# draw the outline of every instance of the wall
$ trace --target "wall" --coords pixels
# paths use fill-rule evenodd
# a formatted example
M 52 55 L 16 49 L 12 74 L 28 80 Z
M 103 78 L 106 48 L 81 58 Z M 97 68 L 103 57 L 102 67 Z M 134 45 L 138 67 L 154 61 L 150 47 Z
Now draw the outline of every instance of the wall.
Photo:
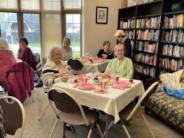
M 112 44 L 114 46 L 116 42 L 116 41 L 113 35 L 114 35 L 115 32 L 117 27 L 118 15 L 118 9 L 123 7 L 126 6 L 126 0 L 84 0 L 83 15 L 83 34 L 82 32 L 83 38 L 83 56 L 85 53 L 89 53 L 91 55 L 96 55 L 97 51 L 102 47 L 102 44 L 104 40 L 109 40 Z M 96 24 L 96 6 L 104 6 L 109 8 L 108 21 L 108 25 Z

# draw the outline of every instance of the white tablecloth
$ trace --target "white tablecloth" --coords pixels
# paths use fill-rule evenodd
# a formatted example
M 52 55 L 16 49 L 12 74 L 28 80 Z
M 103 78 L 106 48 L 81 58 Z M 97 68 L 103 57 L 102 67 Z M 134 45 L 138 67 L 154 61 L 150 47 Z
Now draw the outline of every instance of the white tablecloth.
M 84 67 L 86 73 L 95 72 L 104 72 L 109 62 L 110 61 L 107 61 L 103 63 L 83 63 Z
M 71 93 L 80 103 L 81 104 L 88 107 L 103 111 L 107 114 L 112 115 L 114 118 L 114 123 L 116 123 L 118 122 L 120 118 L 119 116 L 119 112 L 123 109 L 132 101 L 137 97 L 140 96 L 145 92 L 142 82 L 137 80 L 134 80 L 134 84 L 129 88 L 125 90 L 121 90 L 117 89 L 109 88 L 107 92 L 102 94 L 100 94 L 96 92 L 93 90 L 85 91 L 87 90 L 81 90 L 77 88 L 73 88 L 74 84 L 67 83 L 61 82 L 55 84 L 52 88 L 59 89 L 63 89 Z

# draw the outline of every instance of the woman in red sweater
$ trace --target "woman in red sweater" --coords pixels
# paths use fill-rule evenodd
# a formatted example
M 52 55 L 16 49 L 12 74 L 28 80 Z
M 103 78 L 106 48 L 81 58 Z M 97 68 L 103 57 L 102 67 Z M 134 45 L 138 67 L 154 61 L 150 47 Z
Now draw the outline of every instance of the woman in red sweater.
M 25 38 L 20 38 L 19 42 L 20 46 L 18 53 L 18 59 L 20 59 L 28 64 L 30 65 L 28 66 L 31 66 L 35 71 L 36 69 L 36 61 L 34 56 L 30 48 L 28 47 L 29 43 L 27 39 Z

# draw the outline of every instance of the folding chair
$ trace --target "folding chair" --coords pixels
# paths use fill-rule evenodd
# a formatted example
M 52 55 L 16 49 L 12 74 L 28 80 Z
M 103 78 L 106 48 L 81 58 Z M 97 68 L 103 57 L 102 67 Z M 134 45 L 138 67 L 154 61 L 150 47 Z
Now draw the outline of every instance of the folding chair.
M 129 132 L 128 131 L 127 127 L 130 123 L 131 119 L 141 105 L 141 104 L 148 95 L 154 90 L 155 90 L 158 85 L 158 82 L 154 82 L 146 91 L 139 99 L 137 103 L 132 109 L 128 116 L 125 118 L 124 110 L 123 110 L 119 113 L 120 115 L 120 119 L 121 117 L 120 121 L 121 127 L 125 132 L 128 137 L 129 138 L 131 138 L 131 136 Z M 146 119 L 146 118 L 143 114 L 142 112 L 141 114 L 142 116 L 153 138 L 155 138 L 155 136 L 151 129 L 150 125 Z M 110 128 L 114 125 L 113 122 L 109 122 L 111 123 L 107 126 L 106 130 L 103 135 L 105 137 L 107 134 Z
M 102 137 L 102 133 L 99 125 L 97 122 L 97 115 L 88 111 L 84 111 L 82 107 L 78 101 L 70 94 L 64 90 L 59 90 L 53 89 L 49 91 L 48 96 L 51 106 L 55 113 L 57 118 L 54 124 L 53 128 L 51 132 L 50 137 L 52 137 L 54 130 L 58 122 L 58 120 L 62 120 L 63 126 L 63 138 L 65 131 L 65 125 L 66 123 L 70 125 L 85 125 L 89 127 L 90 127 L 90 129 L 88 133 L 87 138 L 91 138 L 89 137 L 91 136 L 93 127 L 96 125 L 101 137 Z
M 2 109 L 3 115 L 3 120 L 5 131 L 7 134 L 14 135 L 16 131 L 18 128 L 22 128 L 21 134 L 20 138 L 23 138 L 23 134 L 25 121 L 25 111 L 23 106 L 21 102 L 17 99 L 11 96 L 5 96 L 0 98 L 0 105 Z

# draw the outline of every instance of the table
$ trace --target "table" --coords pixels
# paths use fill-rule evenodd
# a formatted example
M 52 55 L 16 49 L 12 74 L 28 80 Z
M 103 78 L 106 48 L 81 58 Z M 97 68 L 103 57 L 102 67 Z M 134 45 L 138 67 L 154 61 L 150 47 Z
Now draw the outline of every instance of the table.
M 82 56 L 84 57 L 80 57 L 79 60 L 82 64 L 83 62 L 85 72 L 87 73 L 94 72 L 104 72 L 109 62 L 109 60 L 107 59 L 103 59 L 98 57 L 92 56 Z
M 115 124 L 120 120 L 119 113 L 122 109 L 123 109 L 132 101 L 137 97 L 142 95 L 145 92 L 144 87 L 142 82 L 138 80 L 134 80 L 134 82 L 130 88 L 123 90 L 111 88 L 110 87 L 106 93 L 98 93 L 93 90 L 81 90 L 77 88 L 73 88 L 74 84 L 70 83 L 61 82 L 54 84 L 54 86 L 52 88 L 60 90 L 61 89 L 65 90 L 70 93 L 79 101 L 81 105 L 96 109 L 105 112 L 105 113 L 114 117 L 114 124 Z

